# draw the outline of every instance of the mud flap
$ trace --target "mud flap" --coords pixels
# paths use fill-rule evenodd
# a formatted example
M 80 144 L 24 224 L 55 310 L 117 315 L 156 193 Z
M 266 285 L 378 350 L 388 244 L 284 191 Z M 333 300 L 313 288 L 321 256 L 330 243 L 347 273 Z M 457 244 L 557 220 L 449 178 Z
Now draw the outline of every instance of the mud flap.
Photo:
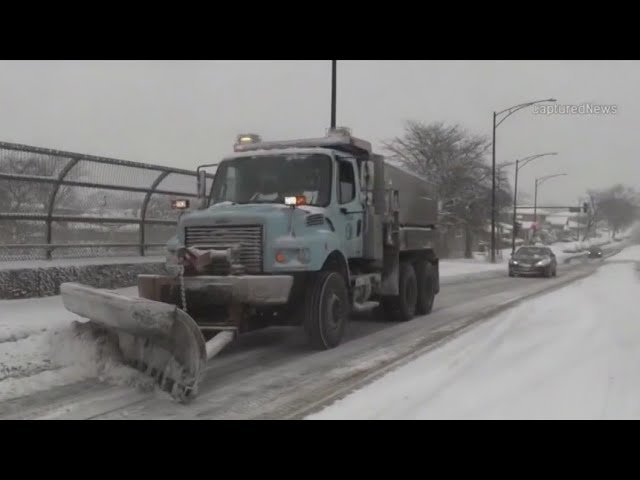
M 207 350 L 203 335 L 194 320 L 186 313 L 174 305 L 141 298 L 129 297 L 107 290 L 97 289 L 74 283 L 63 283 L 60 288 L 62 300 L 66 309 L 82 317 L 89 319 L 89 323 L 117 335 L 121 353 L 125 362 L 155 378 L 160 387 L 178 400 L 184 402 L 195 396 L 207 358 Z M 218 338 L 226 344 L 232 339 Z

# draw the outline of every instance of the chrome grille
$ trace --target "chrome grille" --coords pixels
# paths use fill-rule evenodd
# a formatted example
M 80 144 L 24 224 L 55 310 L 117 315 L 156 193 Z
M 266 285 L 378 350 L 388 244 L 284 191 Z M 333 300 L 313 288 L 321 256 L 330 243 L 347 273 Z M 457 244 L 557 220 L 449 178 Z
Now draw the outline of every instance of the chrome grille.
M 224 249 L 240 245 L 239 261 L 246 269 L 247 273 L 253 274 L 262 272 L 262 246 L 263 228 L 259 225 L 239 225 L 227 226 L 191 226 L 185 228 L 185 246 L 190 247 L 197 247 L 203 249 Z M 217 263 L 213 265 L 216 274 L 228 274 L 228 266 Z

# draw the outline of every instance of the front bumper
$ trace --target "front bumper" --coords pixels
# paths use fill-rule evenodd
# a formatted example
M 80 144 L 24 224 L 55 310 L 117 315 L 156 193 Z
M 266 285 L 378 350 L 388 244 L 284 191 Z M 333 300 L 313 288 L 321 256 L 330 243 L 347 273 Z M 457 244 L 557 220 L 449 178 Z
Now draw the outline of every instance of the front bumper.
M 206 297 L 212 304 L 220 305 L 241 304 L 256 306 L 273 306 L 287 304 L 294 281 L 293 275 L 269 275 L 215 276 L 203 275 L 201 276 L 184 276 L 184 283 L 187 294 L 195 294 Z M 138 291 L 140 297 L 158 301 L 165 301 L 168 292 L 174 292 L 180 285 L 177 276 L 159 275 L 138 275 Z
M 509 268 L 510 272 L 517 275 L 542 275 L 548 271 L 551 267 L 551 265 L 541 266 L 536 266 L 534 265 L 530 266 L 514 265 L 510 265 Z

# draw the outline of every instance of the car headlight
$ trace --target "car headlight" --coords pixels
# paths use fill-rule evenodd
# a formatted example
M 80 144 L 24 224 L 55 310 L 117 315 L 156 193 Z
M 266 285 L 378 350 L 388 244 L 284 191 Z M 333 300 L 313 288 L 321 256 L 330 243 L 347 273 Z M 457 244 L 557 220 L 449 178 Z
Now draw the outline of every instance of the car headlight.
M 536 263 L 537 266 L 545 266 L 550 264 L 551 263 L 550 259 L 543 259 Z
M 511 264 L 514 265 L 518 265 L 518 261 L 516 260 L 511 260 Z

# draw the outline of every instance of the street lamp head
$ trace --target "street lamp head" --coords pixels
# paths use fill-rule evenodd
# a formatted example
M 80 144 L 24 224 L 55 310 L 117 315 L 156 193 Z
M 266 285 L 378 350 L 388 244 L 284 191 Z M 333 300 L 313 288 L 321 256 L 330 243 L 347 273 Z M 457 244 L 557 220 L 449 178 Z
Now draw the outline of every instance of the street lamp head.
M 557 174 L 549 175 L 545 176 L 536 178 L 536 185 L 539 185 L 543 183 L 543 182 L 552 178 L 554 178 L 562 176 L 566 176 L 569 174 L 565 173 L 559 173 L 561 174 Z
M 546 101 L 552 102 L 556 102 L 558 101 L 554 98 L 551 98 Z

